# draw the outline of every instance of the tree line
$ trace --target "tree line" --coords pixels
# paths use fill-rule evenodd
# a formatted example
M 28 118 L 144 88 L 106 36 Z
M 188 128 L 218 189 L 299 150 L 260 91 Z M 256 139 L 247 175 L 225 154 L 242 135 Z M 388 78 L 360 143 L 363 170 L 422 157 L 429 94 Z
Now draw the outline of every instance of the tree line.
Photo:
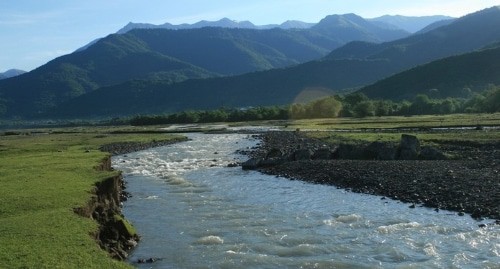
M 500 86 L 489 85 L 482 93 L 471 93 L 469 98 L 451 98 L 440 99 L 432 98 L 425 94 L 419 94 L 411 101 L 404 100 L 400 101 L 370 99 L 362 93 L 357 92 L 345 95 L 336 95 L 320 99 L 303 104 L 297 103 L 285 106 L 253 107 L 236 109 L 232 108 L 223 108 L 207 111 L 185 111 L 177 113 L 164 115 L 140 115 L 132 118 L 129 124 L 136 125 L 175 124 L 192 123 L 229 122 L 268 120 L 306 119 L 319 118 L 348 117 L 391 116 L 401 116 L 435 114 L 472 113 L 489 113 L 500 112 Z

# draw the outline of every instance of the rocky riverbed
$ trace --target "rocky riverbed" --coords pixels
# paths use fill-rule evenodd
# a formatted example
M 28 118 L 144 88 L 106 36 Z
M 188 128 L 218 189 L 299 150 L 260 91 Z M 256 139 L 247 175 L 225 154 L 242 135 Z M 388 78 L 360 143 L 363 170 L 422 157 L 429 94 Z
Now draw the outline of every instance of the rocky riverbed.
M 454 211 L 461 215 L 468 214 L 477 219 L 485 218 L 500 219 L 500 143 L 493 143 L 489 145 L 461 144 L 447 144 L 433 150 L 437 155 L 432 155 L 432 159 L 425 159 L 416 155 L 412 158 L 399 158 L 402 149 L 389 147 L 392 152 L 386 159 L 384 154 L 378 155 L 370 151 L 369 145 L 361 149 L 354 147 L 347 149 L 341 145 L 327 145 L 323 141 L 309 138 L 300 132 L 269 132 L 261 135 L 262 142 L 258 148 L 251 153 L 250 168 L 244 164 L 244 168 L 257 169 L 265 173 L 314 183 L 331 185 L 357 192 L 372 194 L 399 200 L 409 203 L 409 207 L 421 206 Z M 443 152 L 462 157 L 450 159 L 446 158 Z M 383 145 L 378 145 L 382 152 L 386 152 Z M 443 156 L 443 158 L 434 158 L 434 156 Z M 358 154 L 348 155 L 356 151 Z M 421 150 L 419 144 L 417 150 Z

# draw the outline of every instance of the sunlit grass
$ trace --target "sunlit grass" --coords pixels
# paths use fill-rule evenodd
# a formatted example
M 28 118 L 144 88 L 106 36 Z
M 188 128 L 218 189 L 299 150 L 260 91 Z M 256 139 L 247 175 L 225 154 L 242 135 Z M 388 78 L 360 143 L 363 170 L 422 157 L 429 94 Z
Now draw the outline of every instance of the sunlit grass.
M 72 209 L 85 205 L 90 199 L 95 183 L 115 175 L 119 172 L 101 171 L 94 169 L 108 154 L 99 150 L 100 145 L 116 142 L 141 142 L 166 140 L 174 137 L 163 134 L 109 134 L 110 129 L 83 129 L 76 134 L 76 130 L 60 129 L 71 133 L 0 136 L 0 268 L 130 268 L 127 264 L 113 260 L 98 245 L 92 237 L 97 228 L 97 223 L 90 219 L 81 217 L 74 213 Z
M 293 128 L 323 130 L 331 130 L 344 129 L 348 130 L 355 129 L 400 128 L 433 128 L 457 126 L 481 126 L 500 125 L 500 113 L 492 114 L 461 114 L 439 115 L 431 115 L 404 117 L 400 116 L 375 117 L 359 118 L 341 118 L 300 120 L 290 121 L 286 123 L 289 128 Z

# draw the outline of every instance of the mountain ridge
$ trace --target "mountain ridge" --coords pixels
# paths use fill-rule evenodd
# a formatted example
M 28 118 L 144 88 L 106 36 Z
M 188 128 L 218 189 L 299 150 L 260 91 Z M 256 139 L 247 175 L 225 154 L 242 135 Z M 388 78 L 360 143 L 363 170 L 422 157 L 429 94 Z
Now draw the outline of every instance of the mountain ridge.
M 26 71 L 18 69 L 10 69 L 2 73 L 0 73 L 0 80 L 18 76 L 23 74 L 27 72 Z
M 358 91 L 372 98 L 391 99 L 396 100 L 411 99 L 418 94 L 427 94 L 431 91 L 435 98 L 460 97 L 468 97 L 469 91 L 476 91 L 485 88 L 490 84 L 500 85 L 500 43 L 492 48 L 483 49 L 469 53 L 440 59 L 424 65 L 418 66 L 408 70 L 389 77 L 367 86 L 363 87 Z M 463 91 L 465 87 L 468 91 Z
M 365 53 L 364 57 L 325 58 L 320 61 L 313 61 L 292 67 L 258 72 L 231 77 L 211 78 L 200 80 L 192 80 L 170 85 L 155 84 L 150 82 L 136 82 L 136 88 L 120 85 L 98 90 L 69 102 L 60 107 L 59 111 L 71 112 L 76 117 L 100 116 L 105 115 L 120 116 L 131 113 L 122 107 L 133 108 L 135 113 L 166 113 L 189 109 L 212 109 L 224 106 L 237 107 L 286 104 L 294 101 L 305 92 L 316 92 L 318 97 L 332 94 L 346 88 L 354 88 L 372 84 L 379 80 L 413 67 L 426 64 L 431 56 L 436 60 L 453 56 L 462 51 L 463 54 L 486 47 L 493 42 L 500 40 L 499 28 L 490 25 L 500 25 L 500 10 L 489 10 L 469 15 L 446 26 L 435 29 L 428 32 L 397 41 L 378 44 L 359 42 L 350 43 L 337 50 L 344 54 L 351 48 L 356 57 L 359 50 Z M 428 46 L 434 47 L 438 44 L 455 42 L 459 32 L 474 33 L 482 38 L 479 43 L 473 40 L 470 44 L 463 44 L 448 51 L 443 50 L 437 55 L 433 55 L 414 62 L 397 60 L 398 53 L 388 55 L 393 57 L 371 57 L 374 53 L 378 55 L 383 49 L 390 48 L 395 44 L 407 44 L 417 56 L 428 50 Z M 134 101 L 127 92 L 135 89 L 141 89 L 142 104 Z M 108 105 L 111 98 L 120 98 L 116 104 Z M 55 110 L 53 115 L 63 115 Z M 87 110 L 92 104 L 93 110 Z M 468 42 L 469 38 L 461 41 Z
M 312 27 L 318 23 L 303 22 L 299 20 L 288 20 L 280 24 L 257 25 L 249 21 L 237 21 L 225 17 L 216 21 L 210 21 L 204 20 L 191 24 L 187 23 L 177 24 L 172 24 L 167 22 L 162 24 L 142 23 L 138 23 L 130 22 L 115 33 L 125 33 L 133 29 L 152 29 L 161 28 L 178 30 L 176 29 L 189 29 L 207 27 L 245 28 L 252 29 L 269 29 L 273 28 L 292 29 L 307 29 Z M 370 22 L 374 23 L 385 28 L 390 28 L 404 30 L 411 33 L 417 32 L 426 26 L 437 21 L 448 19 L 452 19 L 452 17 L 440 15 L 426 16 L 413 16 L 391 15 L 385 15 L 378 17 L 364 19 Z M 341 16 L 347 14 L 336 14 Z
M 396 26 L 401 29 L 405 30 L 411 33 L 415 33 L 421 30 L 427 26 L 438 21 L 454 19 L 453 17 L 440 15 L 424 16 L 413 16 L 391 15 L 384 15 L 379 17 L 368 19 L 366 20 L 373 22 L 381 22 L 390 25 Z
M 37 114 L 68 100 L 102 87 L 119 84 L 132 79 L 145 79 L 149 78 L 166 79 L 171 83 L 191 78 L 204 78 L 212 76 L 225 76 L 295 65 L 320 58 L 354 38 L 372 41 L 379 41 L 385 39 L 374 30 L 377 26 L 367 29 L 365 25 L 339 29 L 329 24 L 330 30 L 321 32 L 310 29 L 294 29 L 288 30 L 276 28 L 264 30 L 213 27 L 174 30 L 164 29 L 134 29 L 124 34 L 112 34 L 94 43 L 87 48 L 58 58 L 14 80 L 8 79 L 0 81 L 0 94 L 9 106 L 5 113 L 10 116 Z M 347 22 L 351 20 L 364 21 L 359 17 L 347 16 L 342 19 Z M 404 36 L 408 35 L 398 30 L 393 32 Z

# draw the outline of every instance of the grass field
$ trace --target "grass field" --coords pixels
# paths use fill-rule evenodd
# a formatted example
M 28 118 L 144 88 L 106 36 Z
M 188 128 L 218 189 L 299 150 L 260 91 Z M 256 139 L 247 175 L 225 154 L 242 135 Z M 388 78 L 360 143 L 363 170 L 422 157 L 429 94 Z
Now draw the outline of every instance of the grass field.
M 24 130 L 20 132 L 12 132 L 7 136 L 0 136 L 0 268 L 130 268 L 128 264 L 113 260 L 101 249 L 91 235 L 97 230 L 97 223 L 90 219 L 81 217 L 73 212 L 73 208 L 85 205 L 90 198 L 95 183 L 115 175 L 119 172 L 99 171 L 93 169 L 108 155 L 98 150 L 100 145 L 116 142 L 142 142 L 166 140 L 174 138 L 164 134 L 108 134 L 113 128 L 73 128 L 55 130 L 51 134 L 44 130 L 39 130 L 35 133 Z
M 318 119 L 310 120 L 300 120 L 280 123 L 290 130 L 299 129 L 303 131 L 309 131 L 308 136 L 321 139 L 333 144 L 342 143 L 354 144 L 377 141 L 390 142 L 399 142 L 402 133 L 416 135 L 424 144 L 432 144 L 450 141 L 457 142 L 490 143 L 500 141 L 500 113 L 493 114 L 465 114 L 443 115 L 432 115 L 405 117 L 372 117 L 359 119 L 353 118 Z M 481 126 L 480 130 L 476 130 L 477 126 Z M 488 128 L 488 126 L 496 126 L 496 128 Z
M 463 127 L 468 126 L 472 127 L 479 126 L 500 126 L 500 113 L 492 114 L 461 114 L 439 115 L 429 115 L 405 117 L 401 116 L 376 117 L 358 118 L 338 118 L 324 119 L 298 120 L 286 122 L 288 128 L 312 129 L 317 130 L 345 130 L 378 129 L 387 129 L 394 128 L 398 129 L 415 128 L 430 128 Z

